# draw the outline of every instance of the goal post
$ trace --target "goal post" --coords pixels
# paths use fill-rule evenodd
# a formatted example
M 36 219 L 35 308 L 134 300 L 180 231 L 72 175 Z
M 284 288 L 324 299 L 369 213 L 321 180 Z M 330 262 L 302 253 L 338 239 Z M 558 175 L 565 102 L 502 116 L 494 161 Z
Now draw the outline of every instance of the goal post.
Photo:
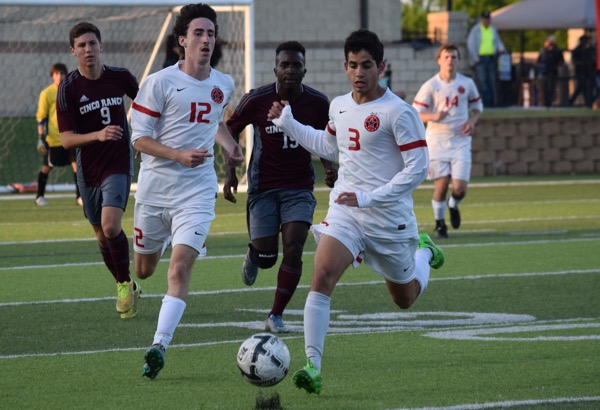
M 37 142 L 37 128 L 35 118 L 40 91 L 51 83 L 49 72 L 51 64 L 62 62 L 71 70 L 76 68 L 76 59 L 71 55 L 68 34 L 72 26 L 81 21 L 89 21 L 97 25 L 102 33 L 103 61 L 106 65 L 127 67 L 140 83 L 150 74 L 163 68 L 166 38 L 172 31 L 176 14 L 186 2 L 167 0 L 8 0 L 0 0 L 0 57 L 3 69 L 3 90 L 0 94 L 0 193 L 10 191 L 6 185 L 17 182 L 26 183 L 36 181 L 42 159 L 35 149 Z M 203 0 L 214 8 L 218 15 L 219 35 L 222 39 L 222 56 L 215 68 L 232 76 L 235 82 L 235 92 L 226 114 L 226 120 L 246 91 L 254 87 L 254 0 Z M 50 175 L 48 191 L 64 189 L 62 185 L 73 185 L 71 167 L 56 168 Z M 215 146 L 215 165 L 220 181 L 225 175 L 224 157 L 219 146 Z M 238 171 L 242 176 L 245 172 L 245 168 Z

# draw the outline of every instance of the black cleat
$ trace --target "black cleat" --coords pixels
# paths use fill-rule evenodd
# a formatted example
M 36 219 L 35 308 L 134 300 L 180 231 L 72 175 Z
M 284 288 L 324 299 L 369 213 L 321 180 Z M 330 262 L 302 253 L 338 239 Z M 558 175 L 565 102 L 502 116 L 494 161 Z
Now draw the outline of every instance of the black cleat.
M 436 229 L 435 227 L 436 233 L 436 238 L 441 239 L 446 239 L 448 238 L 447 227 L 444 220 L 440 219 L 441 220 L 436 220 Z
M 454 229 L 458 229 L 460 227 L 461 223 L 461 219 L 460 212 L 458 208 L 459 207 L 451 208 L 449 206 L 450 219 L 451 225 Z

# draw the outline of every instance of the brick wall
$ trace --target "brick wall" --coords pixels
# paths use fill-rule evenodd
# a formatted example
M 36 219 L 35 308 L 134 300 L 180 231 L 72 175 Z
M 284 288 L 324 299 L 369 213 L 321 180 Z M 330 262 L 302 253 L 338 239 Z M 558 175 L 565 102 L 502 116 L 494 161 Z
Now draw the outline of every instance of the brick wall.
M 483 118 L 478 122 L 472 143 L 472 176 L 521 175 L 574 174 L 600 173 L 600 116 L 593 115 L 582 117 L 556 116 L 525 118 L 499 118 L 489 119 Z

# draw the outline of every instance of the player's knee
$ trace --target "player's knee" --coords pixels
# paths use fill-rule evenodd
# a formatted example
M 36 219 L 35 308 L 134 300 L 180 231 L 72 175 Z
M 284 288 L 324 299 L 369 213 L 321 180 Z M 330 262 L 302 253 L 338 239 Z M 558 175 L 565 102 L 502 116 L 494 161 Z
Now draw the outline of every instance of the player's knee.
M 414 303 L 414 299 L 412 298 L 408 298 L 395 295 L 393 295 L 392 298 L 394 303 L 401 309 L 409 309 L 412 305 Z
M 277 250 L 273 251 L 262 251 L 256 250 L 251 244 L 250 247 L 252 254 L 252 261 L 261 269 L 268 269 L 274 266 L 278 258 L 278 254 Z

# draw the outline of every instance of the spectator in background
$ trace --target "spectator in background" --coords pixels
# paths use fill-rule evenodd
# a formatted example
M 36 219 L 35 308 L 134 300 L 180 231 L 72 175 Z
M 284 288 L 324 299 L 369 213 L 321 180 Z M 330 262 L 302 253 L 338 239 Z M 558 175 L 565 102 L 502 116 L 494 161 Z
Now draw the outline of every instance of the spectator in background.
M 540 51 L 537 61 L 539 71 L 542 81 L 542 88 L 545 107 L 549 108 L 551 106 L 555 96 L 556 89 L 559 71 L 564 62 L 563 53 L 556 45 L 556 41 L 554 36 L 550 36 L 544 41 L 544 46 Z
M 585 106 L 591 108 L 593 103 L 595 82 L 596 64 L 596 51 L 591 42 L 589 36 L 584 35 L 579 38 L 579 43 L 576 48 L 572 50 L 572 61 L 575 69 L 576 87 L 572 95 L 569 100 L 569 105 L 573 105 L 578 96 L 582 93 L 584 97 Z
M 38 139 L 37 150 L 43 157 L 43 164 L 38 174 L 37 187 L 37 194 L 35 202 L 38 206 L 44 206 L 48 204 L 45 198 L 45 193 L 47 181 L 50 173 L 55 166 L 61 167 L 71 164 L 73 171 L 76 194 L 76 203 L 82 206 L 82 201 L 77 183 L 77 167 L 75 159 L 75 150 L 65 150 L 61 143 L 56 110 L 56 102 L 58 87 L 67 74 L 67 68 L 65 64 L 61 63 L 56 63 L 51 66 L 50 73 L 53 83 L 40 92 L 38 104 L 38 108 L 36 116 L 39 141 Z
M 467 37 L 468 59 L 470 66 L 474 68 L 475 79 L 477 84 L 477 88 L 480 90 L 484 106 L 489 107 L 493 107 L 496 103 L 496 86 L 497 64 L 497 54 L 505 52 L 505 48 L 496 29 L 491 24 L 491 16 L 488 10 L 482 12 L 479 22 L 472 27 Z

